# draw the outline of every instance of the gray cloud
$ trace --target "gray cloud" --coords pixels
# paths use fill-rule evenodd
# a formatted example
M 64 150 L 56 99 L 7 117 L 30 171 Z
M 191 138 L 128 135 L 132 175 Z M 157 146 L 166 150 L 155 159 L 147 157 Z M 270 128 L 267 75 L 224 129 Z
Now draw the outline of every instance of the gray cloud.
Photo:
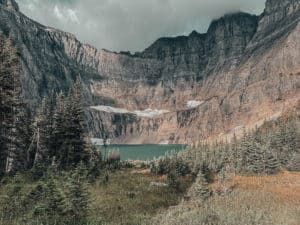
M 58 28 L 75 34 L 79 40 L 93 45 L 99 48 L 104 48 L 116 51 L 124 50 L 139 51 L 145 48 L 158 38 L 164 36 L 173 36 L 187 34 L 194 30 L 205 33 L 211 20 L 219 17 L 227 13 L 239 11 L 244 11 L 255 14 L 261 13 L 264 7 L 265 0 L 158 0 L 17 0 L 22 11 L 28 16 L 43 24 Z

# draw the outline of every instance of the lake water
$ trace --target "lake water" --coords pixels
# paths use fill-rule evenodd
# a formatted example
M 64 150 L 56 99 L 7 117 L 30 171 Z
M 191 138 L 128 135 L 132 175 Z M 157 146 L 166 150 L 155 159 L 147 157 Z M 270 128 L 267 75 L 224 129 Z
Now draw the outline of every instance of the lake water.
M 179 152 L 184 150 L 188 147 L 185 145 L 156 145 L 149 144 L 145 145 L 111 145 L 107 146 L 107 152 L 112 149 L 118 149 L 120 152 L 121 160 L 151 160 L 158 157 L 163 156 L 167 153 L 170 152 Z M 103 156 L 105 155 L 105 150 L 103 146 L 98 146 L 98 149 L 101 151 Z

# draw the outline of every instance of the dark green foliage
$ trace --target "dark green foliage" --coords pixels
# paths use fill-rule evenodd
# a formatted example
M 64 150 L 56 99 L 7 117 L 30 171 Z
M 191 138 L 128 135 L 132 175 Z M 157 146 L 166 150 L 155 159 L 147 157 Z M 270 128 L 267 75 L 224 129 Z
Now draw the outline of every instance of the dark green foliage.
M 291 157 L 291 160 L 289 161 L 288 166 L 287 168 L 291 171 L 295 171 L 300 172 L 300 153 L 298 152 L 294 153 Z
M 183 160 L 189 163 L 193 173 L 196 174 L 201 170 L 209 181 L 211 175 L 224 171 L 228 173 L 269 174 L 275 173 L 282 169 L 299 170 L 299 141 L 300 137 L 297 125 L 298 121 L 297 117 L 290 117 L 289 119 L 285 119 L 272 122 L 268 122 L 262 127 L 253 131 L 245 132 L 239 141 L 235 136 L 230 144 L 225 143 L 205 144 L 201 145 L 196 151 L 194 150 L 187 151 L 184 155 Z M 161 160 L 158 164 L 158 166 L 152 166 L 153 169 L 162 168 L 157 171 L 165 171 L 167 167 L 165 165 L 170 165 L 170 159 L 166 158 Z
M 182 157 L 180 157 L 176 154 L 172 154 L 174 155 L 165 155 L 167 156 L 161 158 L 156 162 L 151 164 L 151 172 L 160 175 L 162 175 L 171 173 L 172 171 L 176 171 L 176 173 L 180 176 L 184 176 L 191 173 L 191 170 L 189 165 L 184 161 Z
M 88 174 L 89 180 L 92 183 L 96 181 L 98 177 L 102 174 L 102 171 L 104 167 L 105 166 L 103 161 L 102 158 L 101 152 L 97 152 L 94 159 L 90 162 Z M 93 148 L 92 146 L 89 147 Z
M 200 171 L 195 181 L 193 188 L 194 193 L 196 194 L 199 199 L 204 200 L 205 200 L 211 196 L 211 192 L 208 187 L 208 183 L 206 179 L 204 174 Z
M 31 224 L 31 221 L 39 221 L 39 224 L 72 225 L 84 225 L 88 214 L 89 194 L 87 190 L 87 172 L 86 167 L 81 163 L 79 167 L 69 172 L 60 174 L 56 171 L 49 170 L 42 179 L 30 186 L 25 186 L 29 182 L 24 175 L 16 175 L 10 182 L 7 187 L 8 191 L 0 200 L 1 204 L 0 206 L 2 210 L 0 213 L 1 218 L 8 222 L 13 221 L 17 218 L 22 218 L 24 224 Z
M 181 190 L 181 184 L 179 178 L 180 175 L 178 174 L 176 170 L 171 170 L 168 174 L 168 186 L 175 192 L 180 192 Z
M 32 170 L 35 178 L 43 177 L 43 171 L 46 171 L 50 165 L 57 165 L 57 167 L 64 170 L 68 170 L 76 167 L 81 162 L 87 165 L 96 159 L 94 156 L 96 151 L 87 141 L 84 125 L 84 113 L 81 101 L 80 83 L 78 80 L 66 98 L 61 92 L 56 98 L 52 95 L 49 99 L 44 99 L 34 124 L 34 134 L 30 148 L 30 152 L 34 152 L 34 161 Z
M 21 68 L 16 49 L 14 48 L 12 40 L 4 37 L 2 33 L 0 33 L 0 177 L 7 173 L 13 174 L 18 171 L 26 169 L 27 163 L 27 156 L 28 132 L 26 131 L 27 125 L 24 121 L 26 121 L 26 112 L 24 103 L 22 102 L 21 93 Z
M 88 164 L 92 154 L 93 153 L 88 151 L 87 144 L 85 140 L 84 113 L 82 103 L 82 99 L 80 88 L 80 82 L 77 80 L 72 91 L 67 98 L 64 98 L 62 94 L 58 97 L 56 111 L 54 118 L 54 137 L 55 143 L 53 149 L 53 157 L 60 168 L 65 169 L 74 168 L 81 162 Z
M 87 172 L 86 167 L 82 164 L 80 164 L 71 174 L 71 176 L 67 185 L 67 187 L 66 200 L 67 204 L 65 204 L 65 210 L 69 219 L 69 224 L 76 224 L 80 225 L 85 223 L 88 215 L 88 196 L 87 185 L 85 181 L 87 176 Z
M 2 207 L 1 207 L 3 210 L 2 214 L 4 218 L 9 219 L 16 217 L 23 214 L 25 209 L 23 204 L 21 200 L 22 200 L 23 196 L 22 190 L 24 182 L 24 180 L 22 176 L 18 174 L 16 174 L 12 179 L 8 185 L 8 192 L 6 196 L 4 196 L 4 200 L 2 202 Z

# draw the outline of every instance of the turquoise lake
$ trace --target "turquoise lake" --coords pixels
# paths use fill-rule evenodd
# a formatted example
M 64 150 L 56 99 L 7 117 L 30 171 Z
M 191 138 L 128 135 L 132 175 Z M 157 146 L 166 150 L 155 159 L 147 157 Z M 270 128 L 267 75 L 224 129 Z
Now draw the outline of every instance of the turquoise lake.
M 188 147 L 185 145 L 162 145 L 148 144 L 146 145 L 111 145 L 107 146 L 106 155 L 109 150 L 114 149 L 118 149 L 120 152 L 121 160 L 151 160 L 158 157 L 163 156 L 167 153 L 170 152 L 179 152 L 184 150 Z M 98 146 L 98 148 L 102 153 L 103 157 L 105 154 L 105 150 L 103 146 Z

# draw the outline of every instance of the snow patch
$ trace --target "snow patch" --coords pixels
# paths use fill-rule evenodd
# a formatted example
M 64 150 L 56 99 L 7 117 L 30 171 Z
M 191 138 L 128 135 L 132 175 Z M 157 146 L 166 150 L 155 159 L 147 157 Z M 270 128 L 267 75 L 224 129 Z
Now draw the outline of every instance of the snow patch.
M 275 121 L 282 115 L 282 111 L 280 111 L 276 113 L 271 116 L 266 120 L 268 121 Z
M 91 138 L 91 140 L 90 138 L 91 142 L 93 145 L 102 146 L 104 145 L 104 140 L 103 139 L 95 138 Z M 111 141 L 112 140 L 108 139 L 106 141 L 106 145 L 110 145 Z
M 155 110 L 149 109 L 147 109 L 143 111 L 139 111 L 139 110 L 132 112 L 135 114 L 140 117 L 147 117 L 151 118 L 159 116 L 170 112 L 171 111 L 165 110 L 161 110 L 153 109 Z
M 231 133 L 235 133 L 245 128 L 243 127 L 245 126 L 240 125 L 242 126 L 238 126 L 232 129 L 231 132 Z
M 169 141 L 167 140 L 163 140 L 165 141 L 162 141 L 158 144 L 161 145 L 169 145 Z
M 102 106 L 91 106 L 91 108 L 96 110 L 109 113 L 124 114 L 133 114 L 138 116 L 139 117 L 144 117 L 151 118 L 159 116 L 171 112 L 167 110 L 148 109 L 142 111 L 140 110 L 130 111 L 126 109 L 122 108 L 117 108 L 109 106 L 105 106 L 101 105 Z
M 191 100 L 187 102 L 187 106 L 189 109 L 193 108 L 197 108 L 198 107 L 204 103 L 204 101 Z
M 99 106 L 91 106 L 91 108 L 96 110 L 105 112 L 110 113 L 122 114 L 126 114 L 131 113 L 131 112 L 125 109 L 121 108 L 117 108 L 109 106 L 105 106 L 101 105 Z

